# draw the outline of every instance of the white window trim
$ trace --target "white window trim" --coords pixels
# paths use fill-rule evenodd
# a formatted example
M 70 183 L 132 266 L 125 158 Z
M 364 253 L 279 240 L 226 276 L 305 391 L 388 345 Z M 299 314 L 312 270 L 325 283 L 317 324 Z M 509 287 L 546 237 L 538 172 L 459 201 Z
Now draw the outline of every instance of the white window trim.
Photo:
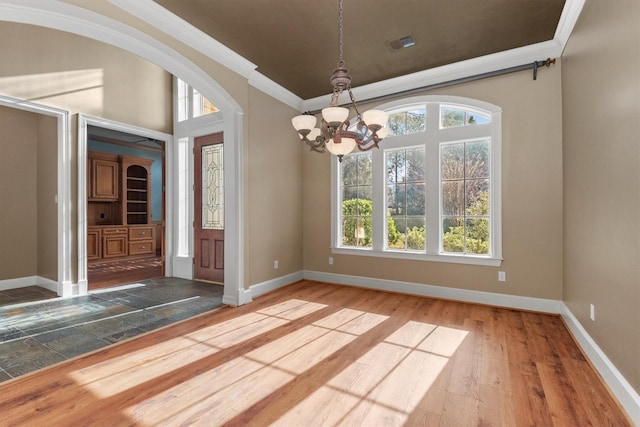
M 439 168 L 427 168 L 427 182 L 436 184 L 428 184 L 426 197 L 427 209 L 431 209 L 427 214 L 427 230 L 438 230 L 439 238 L 427 240 L 426 252 L 384 250 L 384 238 L 377 238 L 377 233 L 386 229 L 384 209 L 374 208 L 372 220 L 374 239 L 373 248 L 342 247 L 340 225 L 337 220 L 342 212 L 338 199 L 340 192 L 340 170 L 337 157 L 332 157 L 331 168 L 331 252 L 337 254 L 451 263 L 490 266 L 500 266 L 502 261 L 502 200 L 501 184 L 502 110 L 498 106 L 470 98 L 447 96 L 424 96 L 395 101 L 375 107 L 384 111 L 402 110 L 407 106 L 427 105 L 427 124 L 425 133 L 408 134 L 398 138 L 388 137 L 382 142 L 380 148 L 372 151 L 372 167 L 374 171 L 383 169 L 385 150 L 424 144 L 424 138 L 438 143 L 426 144 L 426 158 L 440 158 L 440 147 L 442 143 L 478 139 L 478 129 L 487 128 L 486 136 L 491 138 L 490 160 L 491 164 L 490 174 L 491 256 L 482 255 L 438 253 L 441 243 L 440 207 L 441 192 Z M 477 109 L 489 112 L 491 116 L 491 123 L 445 129 L 440 129 L 440 118 L 439 109 L 441 105 L 462 107 L 466 109 Z M 373 173 L 373 207 L 385 206 L 384 187 L 384 174 Z

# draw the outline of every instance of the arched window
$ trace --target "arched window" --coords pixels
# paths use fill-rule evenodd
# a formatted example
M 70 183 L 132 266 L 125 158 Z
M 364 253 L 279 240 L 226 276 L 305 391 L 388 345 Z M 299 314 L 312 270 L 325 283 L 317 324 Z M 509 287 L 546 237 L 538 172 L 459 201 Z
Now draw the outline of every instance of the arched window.
M 378 150 L 352 153 L 344 157 L 341 163 L 334 159 L 332 177 L 333 213 L 332 219 L 333 251 L 338 253 L 499 266 L 501 259 L 501 109 L 497 106 L 469 98 L 425 96 L 378 106 L 389 113 L 390 135 L 382 141 Z

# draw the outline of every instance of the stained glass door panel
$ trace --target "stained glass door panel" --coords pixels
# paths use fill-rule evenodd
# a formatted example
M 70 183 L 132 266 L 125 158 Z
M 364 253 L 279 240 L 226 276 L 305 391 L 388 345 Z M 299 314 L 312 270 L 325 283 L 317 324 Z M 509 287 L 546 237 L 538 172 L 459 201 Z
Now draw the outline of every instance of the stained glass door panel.
M 195 222 L 194 275 L 195 279 L 220 283 L 224 283 L 224 193 L 223 140 L 222 133 L 219 133 L 195 138 L 194 172 L 195 194 Z

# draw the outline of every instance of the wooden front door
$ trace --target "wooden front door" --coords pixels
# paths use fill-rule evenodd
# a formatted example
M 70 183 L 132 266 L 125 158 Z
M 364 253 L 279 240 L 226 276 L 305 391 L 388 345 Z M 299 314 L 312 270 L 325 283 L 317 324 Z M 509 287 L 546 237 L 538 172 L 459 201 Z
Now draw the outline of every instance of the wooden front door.
M 223 170 L 223 133 L 217 133 L 196 138 L 194 144 L 194 154 L 195 230 L 195 244 L 194 279 L 220 283 L 224 283 L 224 193 Z

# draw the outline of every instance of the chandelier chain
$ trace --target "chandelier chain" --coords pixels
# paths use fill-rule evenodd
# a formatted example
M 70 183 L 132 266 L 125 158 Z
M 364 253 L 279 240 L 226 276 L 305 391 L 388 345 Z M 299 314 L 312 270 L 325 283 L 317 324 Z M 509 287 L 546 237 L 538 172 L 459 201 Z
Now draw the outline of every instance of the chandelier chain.
M 343 57 L 343 0 L 338 0 L 339 6 L 339 57 L 338 68 L 344 68 L 345 64 Z
M 322 110 L 322 121 L 320 127 L 316 127 L 316 117 L 310 117 L 307 113 L 293 118 L 292 123 L 303 142 L 307 144 L 312 151 L 321 152 L 328 151 L 337 156 L 341 162 L 344 155 L 349 153 L 356 147 L 361 151 L 366 151 L 378 147 L 378 143 L 389 133 L 384 127 L 388 120 L 388 115 L 384 111 L 372 110 L 368 118 L 368 123 L 364 122 L 351 87 L 352 79 L 345 67 L 343 37 L 343 0 L 338 0 L 338 39 L 339 60 L 336 68 L 332 74 L 330 80 L 333 90 L 329 107 Z M 348 93 L 352 106 L 356 113 L 354 127 L 350 128 L 349 113 L 349 108 L 340 107 L 339 98 L 344 92 Z

